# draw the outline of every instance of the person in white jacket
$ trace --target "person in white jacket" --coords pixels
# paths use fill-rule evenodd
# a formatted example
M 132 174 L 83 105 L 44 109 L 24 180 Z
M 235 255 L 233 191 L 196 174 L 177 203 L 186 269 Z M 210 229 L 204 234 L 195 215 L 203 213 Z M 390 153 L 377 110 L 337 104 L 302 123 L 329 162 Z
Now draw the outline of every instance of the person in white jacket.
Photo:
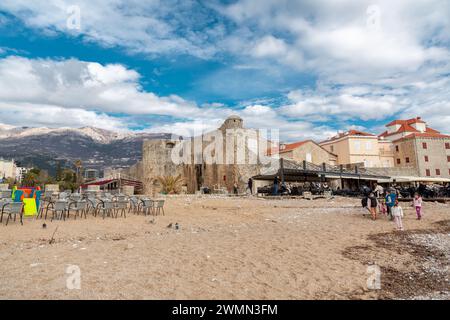
M 392 209 L 392 213 L 394 220 L 394 221 L 396 224 L 397 230 L 404 231 L 402 221 L 403 216 L 404 216 L 402 207 L 400 206 L 398 201 L 396 201 L 394 206 Z

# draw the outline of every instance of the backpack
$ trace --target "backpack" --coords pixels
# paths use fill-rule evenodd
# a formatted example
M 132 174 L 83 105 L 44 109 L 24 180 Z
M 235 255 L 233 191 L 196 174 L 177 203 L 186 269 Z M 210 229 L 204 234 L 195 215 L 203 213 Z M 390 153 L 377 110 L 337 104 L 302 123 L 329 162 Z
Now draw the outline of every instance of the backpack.
M 366 197 L 364 197 L 361 202 L 363 208 L 367 207 L 368 203 L 368 198 Z

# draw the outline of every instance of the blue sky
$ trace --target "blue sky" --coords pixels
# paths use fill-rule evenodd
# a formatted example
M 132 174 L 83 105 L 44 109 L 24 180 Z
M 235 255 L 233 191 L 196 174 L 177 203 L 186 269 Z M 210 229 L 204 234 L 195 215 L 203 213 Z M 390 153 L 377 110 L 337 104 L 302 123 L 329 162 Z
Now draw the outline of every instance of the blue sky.
M 18 126 L 79 127 L 87 125 L 113 130 L 140 130 L 156 132 L 164 131 L 188 135 L 195 129 L 212 129 L 231 114 L 239 114 L 250 128 L 279 128 L 283 140 L 292 141 L 310 138 L 321 141 L 339 130 L 354 128 L 381 133 L 385 124 L 395 118 L 422 116 L 431 126 L 446 132 L 450 118 L 450 9 L 448 1 L 327 1 L 251 0 L 229 1 L 167 1 L 147 0 L 47 1 L 3 0 L 0 4 L 0 124 Z

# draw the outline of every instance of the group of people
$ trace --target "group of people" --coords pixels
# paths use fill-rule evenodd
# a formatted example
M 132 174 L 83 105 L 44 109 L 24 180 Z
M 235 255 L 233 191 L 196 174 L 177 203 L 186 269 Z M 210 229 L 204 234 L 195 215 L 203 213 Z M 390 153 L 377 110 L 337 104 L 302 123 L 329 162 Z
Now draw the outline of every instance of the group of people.
M 403 225 L 402 218 L 404 217 L 403 208 L 400 206 L 397 193 L 395 189 L 391 189 L 386 193 L 385 197 L 379 200 L 380 197 L 379 190 L 375 190 L 369 194 L 364 197 L 362 201 L 362 206 L 369 211 L 371 215 L 373 220 L 376 220 L 378 212 L 388 216 L 389 220 L 394 221 L 396 225 L 397 230 L 404 230 Z M 422 216 L 422 206 L 423 202 L 422 198 L 419 193 L 415 193 L 412 205 L 416 209 L 417 220 L 421 220 Z

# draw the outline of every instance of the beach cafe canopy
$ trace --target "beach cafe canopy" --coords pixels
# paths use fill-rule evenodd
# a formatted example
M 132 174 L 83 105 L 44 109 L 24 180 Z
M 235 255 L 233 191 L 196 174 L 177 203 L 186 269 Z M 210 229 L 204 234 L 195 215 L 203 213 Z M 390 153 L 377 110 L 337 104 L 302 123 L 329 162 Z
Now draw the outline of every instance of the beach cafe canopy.
M 402 183 L 425 182 L 444 183 L 450 182 L 450 179 L 446 178 L 428 177 L 405 176 L 393 176 L 387 179 L 379 179 L 378 182 L 381 183 L 395 183 L 393 182 Z
M 328 179 L 346 179 L 363 180 L 378 181 L 384 179 L 391 179 L 387 176 L 383 176 L 372 172 L 369 169 L 356 167 L 352 169 L 349 169 L 343 166 L 333 166 L 325 164 L 317 165 L 305 161 L 301 162 L 298 162 L 281 158 L 279 161 L 279 166 L 277 166 L 270 168 L 260 175 L 254 176 L 253 179 L 258 180 L 271 180 L 276 176 L 280 177 L 281 181 L 305 181 L 309 177 Z

